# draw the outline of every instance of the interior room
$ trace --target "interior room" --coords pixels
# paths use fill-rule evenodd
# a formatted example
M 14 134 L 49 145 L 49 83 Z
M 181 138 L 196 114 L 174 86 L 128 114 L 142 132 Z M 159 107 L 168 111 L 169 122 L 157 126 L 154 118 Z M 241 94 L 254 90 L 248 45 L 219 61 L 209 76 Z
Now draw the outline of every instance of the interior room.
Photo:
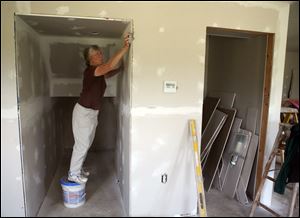
M 90 45 L 97 45 L 101 48 L 104 55 L 104 61 L 108 60 L 122 45 L 125 32 L 131 24 L 127 21 L 86 19 L 70 17 L 23 15 L 15 15 L 16 35 L 18 99 L 20 104 L 20 119 L 23 148 L 23 157 L 25 181 L 25 192 L 28 214 L 41 216 L 46 215 L 61 216 L 65 209 L 59 204 L 55 205 L 52 201 L 61 202 L 61 189 L 59 180 L 68 173 L 74 142 L 72 127 L 72 112 L 82 90 L 83 72 L 86 66 L 83 56 L 83 50 Z M 116 75 L 106 79 L 107 87 L 102 104 L 101 110 L 98 116 L 98 125 L 93 143 L 90 149 L 84 166 L 91 174 L 90 181 L 86 188 L 89 198 L 95 198 L 95 200 L 90 200 L 91 208 L 80 211 L 81 216 L 97 215 L 97 205 L 109 197 L 105 194 L 110 192 L 109 202 L 105 204 L 106 209 L 102 215 L 107 216 L 113 215 L 118 216 L 124 213 L 120 188 L 122 180 L 124 160 L 129 157 L 125 153 L 123 138 L 126 133 L 121 128 L 127 125 L 122 112 L 129 100 L 128 78 L 131 76 L 128 72 L 128 63 L 124 63 L 124 69 Z M 130 61 L 128 57 L 124 61 Z
M 282 130 L 282 122 L 288 119 L 285 128 L 297 127 L 299 100 L 299 47 L 292 39 L 299 39 L 299 11 L 299 3 L 287 1 L 158 1 L 152 2 L 110 1 L 1 1 L 1 216 L 30 217 L 40 216 L 121 217 L 181 217 L 208 216 L 213 217 L 284 216 L 288 215 L 299 216 L 299 180 L 286 186 L 285 194 L 275 192 L 277 172 L 273 168 L 277 166 L 288 167 L 298 153 L 289 151 L 289 159 L 284 157 L 285 148 L 290 147 L 289 133 Z M 87 55 L 92 59 L 93 54 L 82 52 L 90 45 L 99 45 L 104 56 L 104 63 L 122 49 L 121 72 L 109 78 L 105 78 L 106 88 L 97 119 L 98 123 L 93 143 L 90 148 L 83 167 L 91 173 L 87 178 L 73 182 L 67 179 L 74 142 L 73 127 L 73 110 L 82 92 Z M 98 75 L 111 70 L 112 66 L 104 65 L 97 70 Z M 124 37 L 129 32 L 131 43 L 124 42 Z M 276 146 L 281 149 L 276 155 L 277 162 L 269 157 L 275 157 Z M 289 105 L 285 105 L 287 114 L 282 113 L 283 105 L 286 100 Z M 287 180 L 281 175 L 280 186 Z M 97 49 L 94 54 L 101 57 Z

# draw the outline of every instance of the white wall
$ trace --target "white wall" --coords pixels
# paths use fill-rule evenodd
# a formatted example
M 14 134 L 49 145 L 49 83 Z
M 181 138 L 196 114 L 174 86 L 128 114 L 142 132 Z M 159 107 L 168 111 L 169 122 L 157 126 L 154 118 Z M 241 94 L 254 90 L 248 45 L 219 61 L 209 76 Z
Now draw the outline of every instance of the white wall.
M 298 99 L 299 101 L 299 52 L 293 51 L 287 51 L 286 56 L 285 68 L 284 73 L 284 81 L 282 97 L 283 99 L 287 98 L 289 90 L 291 80 L 292 72 L 293 71 L 292 83 L 290 97 L 292 99 Z
M 125 108 L 131 113 L 132 119 L 131 125 L 128 130 L 131 138 L 129 146 L 130 161 L 128 166 L 130 171 L 129 182 L 129 216 L 166 214 L 171 215 L 181 214 L 186 211 L 193 213 L 196 207 L 195 187 L 192 181 L 194 177 L 193 170 L 189 171 L 182 169 L 172 171 L 177 164 L 176 157 L 180 149 L 190 149 L 190 144 L 187 123 L 189 117 L 196 118 L 198 125 L 201 121 L 203 97 L 206 27 L 210 26 L 268 32 L 275 32 L 275 42 L 269 114 L 268 123 L 265 160 L 266 160 L 273 144 L 278 127 L 282 89 L 289 5 L 284 2 L 145 2 L 119 2 L 32 2 L 18 3 L 17 11 L 33 13 L 99 17 L 104 16 L 112 18 L 133 19 L 135 39 L 133 45 L 133 70 L 131 91 L 132 95 L 131 108 Z M 162 92 L 162 85 L 164 80 L 176 80 L 178 84 L 178 90 L 176 94 L 166 94 Z M 165 187 L 160 185 L 160 172 L 165 172 L 172 176 Z M 189 166 L 190 158 L 188 153 L 180 159 L 181 166 Z M 13 108 L 16 104 L 5 104 L 5 109 Z M 8 44 L 13 42 L 12 35 L 7 35 Z M 165 144 L 169 152 L 161 148 L 161 143 Z M 154 208 L 161 208 L 163 202 L 166 209 L 150 210 Z M 173 199 L 169 197 L 170 192 L 177 197 Z M 150 138 L 154 139 L 150 141 L 142 140 Z M 159 194 L 161 198 L 155 202 Z M 13 16 L 12 12 L 6 16 Z M 6 143 L 4 153 L 8 147 Z M 163 164 L 166 159 L 168 165 Z M 180 192 L 184 188 L 187 192 Z M 13 50 L 10 50 L 13 58 Z M 16 97 L 12 93 L 11 98 Z M 134 164 L 138 158 L 138 164 Z M 158 187 L 162 187 L 158 193 Z M 168 200 L 172 204 L 167 204 Z

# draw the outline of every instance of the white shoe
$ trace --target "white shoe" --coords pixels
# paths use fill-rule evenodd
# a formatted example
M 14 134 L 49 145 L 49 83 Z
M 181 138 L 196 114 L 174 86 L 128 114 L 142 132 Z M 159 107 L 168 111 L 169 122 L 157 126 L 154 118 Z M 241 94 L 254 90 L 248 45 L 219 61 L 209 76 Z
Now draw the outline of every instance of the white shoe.
M 91 173 L 86 170 L 82 168 L 81 171 L 81 175 L 87 178 L 90 174 Z
M 81 175 L 77 175 L 73 176 L 69 175 L 68 178 L 68 180 L 79 184 L 83 184 L 87 182 L 88 180 L 88 178 L 84 177 Z

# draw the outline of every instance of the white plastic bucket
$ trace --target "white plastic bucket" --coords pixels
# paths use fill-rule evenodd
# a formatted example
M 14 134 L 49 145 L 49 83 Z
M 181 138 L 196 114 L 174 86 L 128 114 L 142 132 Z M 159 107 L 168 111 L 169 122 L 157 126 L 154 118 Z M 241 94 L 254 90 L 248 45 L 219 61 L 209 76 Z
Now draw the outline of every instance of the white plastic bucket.
M 63 195 L 64 205 L 68 208 L 76 208 L 82 206 L 85 202 L 85 194 L 86 196 L 85 189 L 85 184 L 80 184 L 73 182 L 68 181 L 66 177 L 62 177 L 60 181 L 61 187 L 62 185 Z

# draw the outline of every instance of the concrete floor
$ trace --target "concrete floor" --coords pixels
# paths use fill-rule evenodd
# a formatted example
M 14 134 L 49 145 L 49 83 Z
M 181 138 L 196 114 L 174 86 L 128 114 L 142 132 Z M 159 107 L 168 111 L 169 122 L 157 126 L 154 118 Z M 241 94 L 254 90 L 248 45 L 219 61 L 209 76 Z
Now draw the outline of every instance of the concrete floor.
M 46 217 L 94 217 L 112 217 L 110 216 L 119 217 L 126 216 L 121 198 L 120 190 L 116 178 L 115 171 L 113 167 L 114 161 L 114 152 L 110 151 L 100 152 L 101 153 L 92 152 L 88 154 L 85 165 L 91 174 L 86 186 L 86 202 L 83 206 L 76 208 L 66 208 L 63 203 L 62 189 L 59 183 L 59 179 L 67 174 L 70 161 L 70 155 L 64 159 L 58 169 L 43 203 L 37 216 Z
M 250 212 L 252 204 L 248 206 L 241 205 L 237 200 L 230 198 L 226 196 L 220 191 L 213 188 L 209 193 L 206 193 L 205 198 L 206 196 L 207 213 L 209 217 L 249 217 Z M 290 190 L 286 189 L 285 195 L 280 195 L 276 193 L 273 193 L 272 202 L 270 208 L 276 212 L 283 216 L 287 216 L 289 208 L 289 199 L 291 199 L 291 194 L 292 194 Z M 254 215 L 256 217 L 272 217 L 272 214 L 258 206 Z M 298 201 L 294 210 L 294 217 L 299 217 L 299 194 L 298 196 Z
M 86 203 L 81 207 L 73 209 L 66 208 L 63 203 L 62 190 L 58 180 L 62 177 L 66 175 L 69 166 L 70 156 L 65 158 L 62 162 L 59 168 L 47 194 L 38 214 L 38 216 L 62 217 L 66 216 L 75 217 L 97 217 L 101 216 L 106 217 L 115 216 L 122 217 L 126 216 L 121 198 L 121 194 L 116 179 L 113 166 L 114 160 L 114 152 L 110 151 L 107 151 L 99 153 L 92 152 L 88 154 L 85 165 L 91 173 L 86 188 Z M 211 189 L 210 193 L 206 193 L 206 203 L 208 216 L 213 217 L 249 217 L 251 206 L 245 206 L 240 204 L 237 200 L 228 198 L 221 192 L 215 189 Z M 291 191 L 287 189 L 284 196 L 275 193 L 273 196 L 272 204 L 271 208 L 280 214 L 286 216 L 288 213 L 289 203 L 289 199 L 291 199 Z M 255 217 L 269 217 L 273 215 L 263 209 L 258 207 L 255 213 Z M 299 195 L 294 213 L 294 217 L 299 217 Z

